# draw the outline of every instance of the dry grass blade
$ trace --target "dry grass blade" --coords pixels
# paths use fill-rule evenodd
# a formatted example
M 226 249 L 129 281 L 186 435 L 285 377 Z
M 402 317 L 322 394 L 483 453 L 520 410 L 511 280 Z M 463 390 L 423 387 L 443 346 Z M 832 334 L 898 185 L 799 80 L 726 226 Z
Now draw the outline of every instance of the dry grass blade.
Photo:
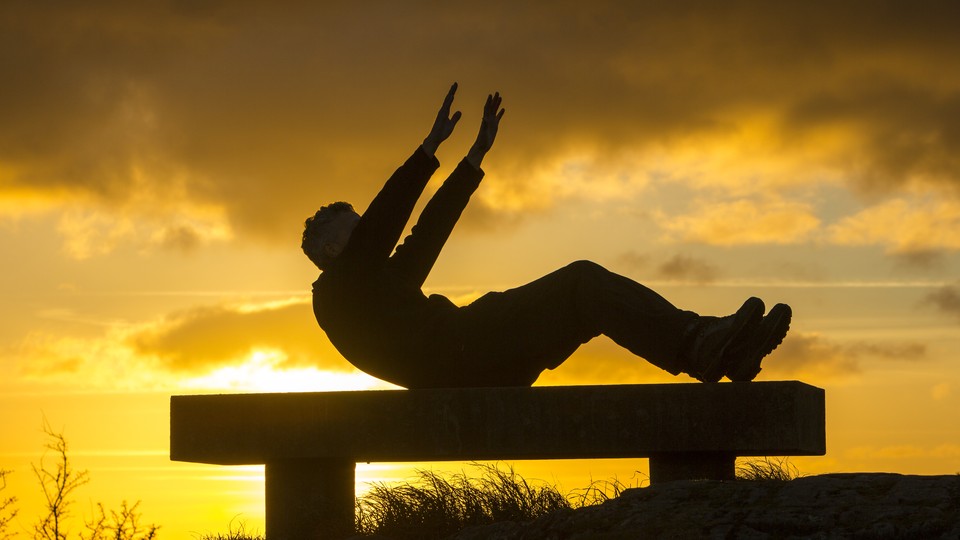
M 776 458 L 764 457 L 764 458 L 745 462 L 738 465 L 736 471 L 737 478 L 743 480 L 766 481 L 787 481 L 792 480 L 801 476 L 798 469 L 790 462 L 788 457 Z

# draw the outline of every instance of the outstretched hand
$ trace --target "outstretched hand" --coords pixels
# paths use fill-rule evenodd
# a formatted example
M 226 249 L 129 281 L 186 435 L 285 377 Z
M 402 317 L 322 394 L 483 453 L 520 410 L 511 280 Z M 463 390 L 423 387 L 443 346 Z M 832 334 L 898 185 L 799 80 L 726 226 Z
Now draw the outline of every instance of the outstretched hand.
M 494 94 L 488 96 L 484 106 L 482 119 L 479 131 L 476 140 L 467 155 L 467 159 L 474 167 L 479 168 L 484 156 L 491 148 L 496 138 L 500 121 L 505 113 L 505 109 L 499 108 L 502 102 L 502 98 L 498 91 Z
M 451 87 L 442 104 L 432 128 L 430 132 L 424 140 L 422 146 L 429 156 L 433 156 L 440 144 L 450 136 L 461 116 L 461 111 L 454 112 L 451 117 L 450 112 L 455 93 L 457 89 L 458 85 L 455 81 Z

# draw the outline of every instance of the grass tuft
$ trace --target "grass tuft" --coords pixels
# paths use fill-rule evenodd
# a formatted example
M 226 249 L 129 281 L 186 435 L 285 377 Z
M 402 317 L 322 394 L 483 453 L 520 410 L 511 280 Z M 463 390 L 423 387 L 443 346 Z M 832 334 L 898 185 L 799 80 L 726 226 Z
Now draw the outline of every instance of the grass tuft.
M 568 500 L 572 501 L 572 507 L 577 508 L 602 504 L 607 501 L 619 497 L 625 490 L 633 488 L 642 487 L 645 482 L 643 479 L 638 480 L 633 484 L 626 484 L 615 477 L 609 480 L 599 481 L 592 481 L 587 487 L 574 490 L 574 491 L 567 495 Z
M 764 458 L 745 462 L 737 466 L 736 473 L 737 479 L 743 480 L 764 481 L 789 481 L 800 477 L 801 475 L 797 467 L 790 462 L 788 457 L 776 458 L 764 457 Z
M 505 521 L 529 521 L 557 510 L 573 508 L 572 503 L 554 486 L 543 484 L 534 485 L 516 474 L 512 467 L 502 468 L 496 465 L 473 464 L 482 471 L 479 477 L 471 478 L 464 472 L 444 476 L 433 471 L 419 470 L 417 482 L 390 486 L 383 483 L 375 483 L 366 495 L 358 499 L 356 529 L 358 533 L 383 535 L 395 540 L 445 538 L 467 527 Z
M 225 534 L 219 534 L 221 533 L 205 535 L 201 537 L 201 540 L 265 540 L 263 535 L 248 534 L 241 532 L 234 532 L 232 531 Z
M 246 530 L 245 523 L 241 522 L 235 526 L 232 521 L 226 534 L 219 533 L 213 534 L 208 534 L 201 537 L 200 540 L 264 540 L 264 536 L 254 532 L 247 532 Z

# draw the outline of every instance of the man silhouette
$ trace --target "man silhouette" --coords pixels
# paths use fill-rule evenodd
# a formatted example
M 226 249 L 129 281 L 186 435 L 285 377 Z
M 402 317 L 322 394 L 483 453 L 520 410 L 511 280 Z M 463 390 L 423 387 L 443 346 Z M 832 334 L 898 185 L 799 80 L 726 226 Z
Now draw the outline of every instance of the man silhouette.
M 313 302 L 316 319 L 336 348 L 356 367 L 374 376 L 407 388 L 532 385 L 543 370 L 556 368 L 582 344 L 602 333 L 638 356 L 675 375 L 685 373 L 703 382 L 753 380 L 759 372 L 762 358 L 774 350 L 787 334 L 791 317 L 790 307 L 779 303 L 764 317 L 764 303 L 757 298 L 749 298 L 732 316 L 710 317 L 678 309 L 654 291 L 589 261 L 578 261 L 519 288 L 489 293 L 460 308 L 441 295 L 425 296 L 421 289 L 442 248 L 484 174 L 480 163 L 493 145 L 503 113 L 499 92 L 487 97 L 477 138 L 464 158 L 426 205 L 410 235 L 397 246 L 415 205 L 433 172 L 440 166 L 434 152 L 450 136 L 462 114 L 450 112 L 457 86 L 454 82 L 443 102 L 431 131 L 409 159 L 395 171 L 361 217 L 349 203 L 338 202 L 323 207 L 305 222 L 301 248 L 322 272 L 313 286 Z

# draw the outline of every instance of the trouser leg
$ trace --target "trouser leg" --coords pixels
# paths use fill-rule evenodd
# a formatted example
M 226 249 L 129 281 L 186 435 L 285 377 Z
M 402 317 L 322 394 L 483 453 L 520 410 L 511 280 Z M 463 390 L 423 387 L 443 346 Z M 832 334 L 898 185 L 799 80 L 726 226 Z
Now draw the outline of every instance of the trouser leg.
M 556 367 L 582 344 L 602 333 L 618 344 L 663 369 L 677 375 L 682 369 L 679 359 L 683 335 L 698 315 L 678 309 L 654 291 L 630 279 L 611 272 L 592 262 L 578 261 L 524 286 L 499 293 L 489 293 L 461 310 L 466 347 L 477 362 L 494 360 L 499 369 L 532 370 L 537 374 L 544 369 Z

